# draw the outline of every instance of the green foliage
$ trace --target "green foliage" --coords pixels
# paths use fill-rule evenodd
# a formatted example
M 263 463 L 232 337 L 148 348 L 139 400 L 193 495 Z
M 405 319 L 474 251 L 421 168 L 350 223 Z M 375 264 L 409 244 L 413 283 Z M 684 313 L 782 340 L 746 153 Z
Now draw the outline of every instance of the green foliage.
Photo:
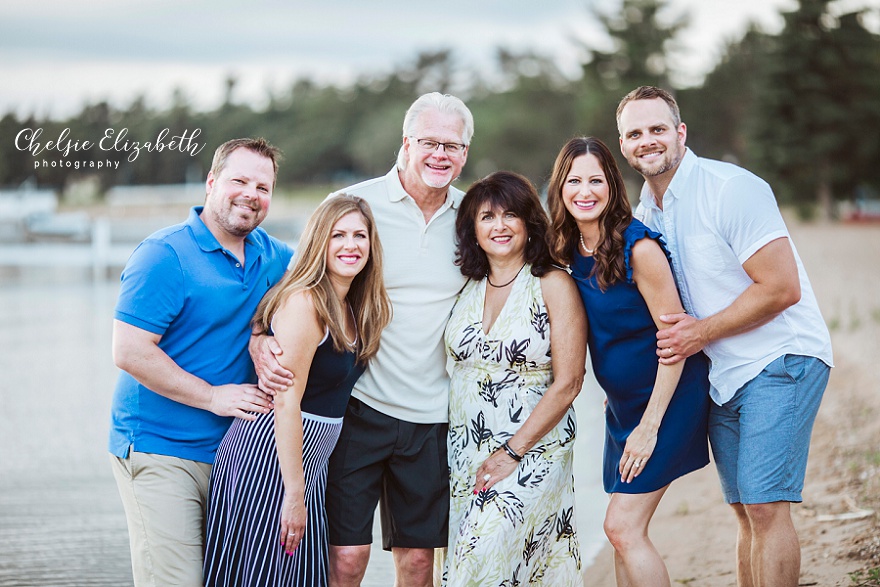
M 224 79 L 225 99 L 213 112 L 195 111 L 182 91 L 175 91 L 168 109 L 153 110 L 140 95 L 120 109 L 103 102 L 85 104 L 79 113 L 64 121 L 7 114 L 0 119 L 0 186 L 16 186 L 27 180 L 60 190 L 87 177 L 97 177 L 102 191 L 115 184 L 155 184 L 204 180 L 216 145 L 239 136 L 265 136 L 285 153 L 279 172 L 279 188 L 317 183 L 339 185 L 385 173 L 393 164 L 400 145 L 403 114 L 417 96 L 428 91 L 451 92 L 467 100 L 477 125 L 462 183 L 502 168 L 523 173 L 539 186 L 544 185 L 558 149 L 572 136 L 594 135 L 613 147 L 618 141 L 615 112 L 622 95 L 642 84 L 670 87 L 670 48 L 687 23 L 686 17 L 669 20 L 670 0 L 624 0 L 615 12 L 592 11 L 593 18 L 604 28 L 607 38 L 574 40 L 572 49 L 584 55 L 578 80 L 564 76 L 553 60 L 527 49 L 498 48 L 496 73 L 487 76 L 458 67 L 451 49 L 424 52 L 390 72 L 368 75 L 344 86 L 326 85 L 307 78 L 297 80 L 284 91 L 269 95 L 262 111 L 235 101 L 236 77 Z M 688 130 L 688 143 L 699 155 L 736 162 L 766 178 L 780 197 L 805 215 L 827 207 L 830 200 L 880 192 L 880 74 L 880 36 L 866 29 L 860 12 L 829 16 L 831 0 L 800 0 L 798 8 L 784 14 L 785 26 L 779 34 L 771 35 L 752 26 L 741 39 L 730 42 L 723 57 L 701 86 L 676 91 Z M 193 158 L 177 151 L 141 152 L 134 161 L 127 161 L 128 153 L 93 149 L 75 154 L 76 160 L 120 162 L 118 167 L 98 171 L 55 167 L 34 169 L 34 156 L 15 148 L 14 137 L 22 128 L 43 128 L 43 140 L 53 140 L 67 127 L 71 138 L 99 140 L 108 128 L 127 129 L 129 140 L 152 141 L 167 127 L 174 134 L 199 129 L 203 151 Z M 619 158 L 628 185 L 637 186 L 642 180 Z M 44 158 L 58 160 L 57 150 Z
M 880 586 L 880 567 L 877 567 L 869 569 L 861 570 L 849 573 L 848 574 L 854 587 L 871 587 Z
M 713 71 L 708 74 L 701 87 L 683 90 L 678 93 L 677 99 L 687 123 L 688 133 L 687 144 L 700 156 L 729 161 L 747 166 L 751 163 L 750 148 L 755 131 L 756 98 L 761 88 L 762 78 L 756 74 L 773 45 L 773 38 L 751 25 L 741 40 L 730 44 L 720 62 Z
M 507 89 L 468 101 L 476 122 L 476 133 L 465 172 L 474 177 L 481 177 L 500 168 L 516 171 L 528 177 L 539 186 L 545 181 L 558 149 L 573 134 L 576 117 L 575 96 L 569 83 L 552 62 L 528 52 L 519 55 L 499 49 L 498 57 L 504 77 L 501 85 Z
M 880 126 L 880 38 L 862 26 L 858 12 L 832 18 L 829 13 L 830 0 L 800 0 L 799 9 L 784 14 L 785 26 L 759 64 L 758 72 L 761 78 L 756 98 L 756 163 L 779 187 L 779 195 L 787 202 L 818 202 L 823 209 L 829 210 L 833 198 L 850 198 L 860 183 L 880 185 L 876 162 L 880 159 L 880 144 L 875 133 L 866 131 Z
M 624 0 L 620 12 L 611 14 L 596 13 L 596 18 L 605 28 L 612 41 L 613 50 L 605 52 L 583 44 L 590 58 L 582 66 L 582 77 L 578 86 L 578 115 L 577 126 L 578 134 L 595 136 L 611 147 L 614 153 L 619 134 L 616 123 L 616 108 L 622 97 L 631 90 L 642 85 L 669 87 L 667 51 L 676 34 L 686 25 L 684 17 L 669 24 L 663 24 L 657 16 L 668 8 L 669 0 Z M 631 181 L 641 180 L 620 157 L 618 163 L 625 176 Z

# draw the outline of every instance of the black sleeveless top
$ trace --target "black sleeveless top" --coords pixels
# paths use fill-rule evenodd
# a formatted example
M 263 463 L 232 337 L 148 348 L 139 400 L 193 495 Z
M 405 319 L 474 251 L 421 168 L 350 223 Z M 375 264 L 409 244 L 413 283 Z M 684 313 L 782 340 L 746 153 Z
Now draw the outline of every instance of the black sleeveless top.
M 315 351 L 301 404 L 301 410 L 315 415 L 334 418 L 343 417 L 353 386 L 365 369 L 362 365 L 357 364 L 355 352 L 347 349 L 341 353 L 334 350 L 332 340 L 328 333 Z
M 350 349 L 338 353 L 333 347 L 333 341 L 326 329 L 324 338 L 315 351 L 301 402 L 301 411 L 328 418 L 343 418 L 354 384 L 366 368 L 356 363 L 356 354 Z M 270 326 L 268 334 L 273 336 L 273 330 Z

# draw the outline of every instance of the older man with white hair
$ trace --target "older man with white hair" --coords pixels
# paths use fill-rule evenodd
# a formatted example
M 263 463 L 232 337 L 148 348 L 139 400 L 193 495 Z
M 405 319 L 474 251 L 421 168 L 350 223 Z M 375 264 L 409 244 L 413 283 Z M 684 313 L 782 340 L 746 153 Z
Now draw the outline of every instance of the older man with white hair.
M 354 388 L 339 442 L 330 461 L 327 495 L 330 553 L 330 584 L 334 586 L 359 586 L 369 561 L 373 519 L 377 503 L 381 504 L 384 549 L 393 551 L 399 587 L 432 585 L 434 548 L 447 546 L 448 534 L 449 486 L 446 443 L 449 383 L 442 337 L 448 316 L 465 279 L 454 263 L 455 251 L 454 232 L 455 214 L 463 193 L 451 185 L 464 167 L 473 130 L 473 116 L 460 98 L 435 92 L 420 96 L 409 108 L 404 119 L 402 143 L 396 166 L 386 175 L 340 190 L 366 199 L 372 208 L 385 253 L 385 283 L 393 306 L 394 318 L 382 334 L 380 350 Z M 255 357 L 261 384 L 280 391 L 290 384 L 292 375 L 282 369 L 270 354 L 271 342 L 265 343 Z

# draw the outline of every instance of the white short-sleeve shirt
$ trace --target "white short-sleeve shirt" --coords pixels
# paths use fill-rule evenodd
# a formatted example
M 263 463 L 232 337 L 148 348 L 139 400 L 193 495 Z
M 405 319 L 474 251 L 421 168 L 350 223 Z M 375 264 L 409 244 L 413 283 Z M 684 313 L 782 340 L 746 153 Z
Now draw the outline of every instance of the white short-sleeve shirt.
M 363 182 L 339 191 L 365 198 L 371 207 L 384 252 L 384 281 L 393 309 L 393 320 L 382 333 L 379 350 L 355 385 L 352 395 L 378 411 L 401 420 L 417 423 L 440 423 L 448 421 L 449 380 L 443 343 L 443 333 L 456 298 L 466 279 L 455 264 L 455 217 L 463 192 L 450 186 L 446 201 L 427 223 L 415 200 L 405 192 L 395 167 L 385 176 Z
M 780 213 L 770 186 L 757 176 L 735 165 L 698 157 L 688 149 L 663 198 L 663 210 L 657 206 L 647 185 L 643 186 L 639 205 L 635 214 L 644 224 L 664 235 L 672 257 L 673 269 L 685 309 L 691 315 L 701 319 L 725 309 L 753 283 L 741 265 L 755 253 L 774 239 L 787 238 L 797 263 L 802 298 L 768 323 L 744 333 L 712 342 L 703 349 L 711 361 L 710 378 L 712 399 L 719 405 L 725 404 L 746 383 L 755 377 L 772 361 L 786 353 L 816 357 L 832 367 L 832 355 L 830 337 L 805 270 Z

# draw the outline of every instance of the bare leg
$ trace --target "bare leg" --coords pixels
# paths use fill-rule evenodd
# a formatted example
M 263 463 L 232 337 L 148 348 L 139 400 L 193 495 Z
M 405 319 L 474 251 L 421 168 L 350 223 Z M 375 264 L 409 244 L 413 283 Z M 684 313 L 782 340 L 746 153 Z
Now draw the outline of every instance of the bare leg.
M 401 548 L 397 547 L 392 549 L 396 572 L 395 587 L 433 587 L 434 555 L 434 549 L 418 548 Z
M 371 551 L 371 545 L 343 546 L 329 545 L 329 587 L 359 587 L 366 571 Z
M 754 587 L 797 587 L 800 571 L 800 547 L 798 537 L 791 518 L 789 502 L 774 502 L 770 503 L 745 505 L 744 508 L 751 525 L 751 564 Z
M 731 506 L 735 513 L 738 523 L 737 546 L 737 587 L 754 587 L 755 585 L 753 578 L 751 560 L 752 538 L 752 532 L 751 523 L 743 505 L 739 503 L 733 503 Z
M 656 491 L 645 494 L 612 494 L 606 515 L 604 527 L 607 536 L 615 550 L 615 570 L 618 587 L 670 587 L 668 572 L 660 555 L 648 537 L 648 526 L 660 500 L 668 487 L 667 486 Z
M 613 549 L 612 553 L 614 564 L 615 578 L 617 587 L 634 587 L 634 585 L 627 574 L 621 556 Z

